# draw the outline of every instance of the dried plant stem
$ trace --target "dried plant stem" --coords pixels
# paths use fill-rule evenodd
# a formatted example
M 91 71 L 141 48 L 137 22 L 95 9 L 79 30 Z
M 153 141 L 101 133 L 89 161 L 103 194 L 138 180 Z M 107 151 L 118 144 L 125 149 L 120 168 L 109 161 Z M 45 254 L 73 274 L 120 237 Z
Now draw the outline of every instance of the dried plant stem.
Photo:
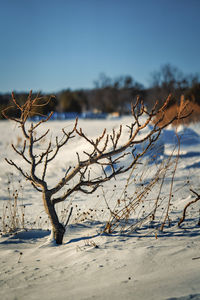
M 169 225 L 170 224 L 169 215 L 169 211 L 171 203 L 172 197 L 174 196 L 172 196 L 174 181 L 175 176 L 177 168 L 180 155 L 180 138 L 179 138 L 176 130 L 176 134 L 178 145 L 178 150 L 175 161 L 175 165 L 172 173 L 171 181 L 169 195 L 168 203 L 166 213 L 162 224 L 161 225 L 160 230 L 163 231 L 165 224 L 168 218 L 169 221 Z M 178 113 L 178 117 L 180 114 L 180 110 Z
M 178 227 L 179 226 L 184 222 L 186 215 L 187 210 L 189 207 L 191 205 L 195 203 L 200 200 L 200 195 L 195 192 L 195 191 L 191 189 L 189 190 L 197 196 L 194 200 L 193 200 L 187 203 L 184 208 L 182 217 L 181 218 L 178 223 Z

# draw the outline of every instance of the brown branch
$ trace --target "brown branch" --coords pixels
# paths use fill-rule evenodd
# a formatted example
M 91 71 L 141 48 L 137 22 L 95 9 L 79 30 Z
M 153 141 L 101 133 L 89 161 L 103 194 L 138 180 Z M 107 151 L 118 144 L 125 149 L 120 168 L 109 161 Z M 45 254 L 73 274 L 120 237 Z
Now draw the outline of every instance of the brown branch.
M 77 117 L 75 123 L 74 127 L 71 132 L 66 133 L 64 129 L 62 129 L 64 135 L 60 142 L 58 142 L 58 137 L 56 137 L 56 147 L 55 151 L 51 157 L 47 160 L 47 164 L 48 163 L 54 159 L 57 155 L 60 149 L 61 148 L 65 145 L 67 144 L 68 140 L 75 137 L 73 134 L 76 130 L 77 125 L 78 121 L 78 119 Z
M 178 227 L 179 226 L 184 222 L 186 215 L 187 210 L 189 206 L 195 203 L 200 200 L 200 195 L 196 192 L 194 190 L 190 189 L 190 191 L 196 195 L 196 198 L 193 200 L 187 203 L 184 208 L 182 217 L 181 218 L 178 223 Z
M 21 111 L 22 111 L 22 107 L 18 104 L 14 95 L 14 92 L 12 92 L 11 96 L 12 94 L 12 99 L 16 107 Z
M 25 155 L 24 153 L 25 151 L 26 145 L 26 141 L 24 141 L 24 145 L 22 150 L 20 152 L 13 144 L 11 145 L 13 149 L 18 155 L 22 156 L 22 157 L 28 164 L 32 164 L 31 163 Z
M 31 124 L 31 128 L 29 130 L 29 156 L 31 160 L 31 175 L 32 181 L 43 188 L 47 186 L 46 183 L 37 176 L 36 175 L 35 173 L 37 164 L 36 161 L 36 157 L 33 153 L 33 144 L 34 146 L 33 139 L 33 128 L 34 128 L 33 124 Z
M 5 157 L 6 162 L 10 165 L 15 167 L 24 177 L 30 181 L 32 180 L 31 177 L 32 176 L 30 176 L 21 169 L 21 167 L 20 167 L 15 163 L 11 160 L 9 160 L 6 158 Z
M 7 107 L 1 111 L 1 112 L 5 119 L 8 119 L 13 121 L 17 123 L 20 123 L 21 125 L 21 120 L 17 118 L 10 116 L 7 115 L 6 112 L 7 111 L 12 108 L 15 108 L 15 106 L 10 106 L 8 107 Z
M 51 117 L 53 114 L 53 110 L 47 117 L 41 120 L 35 124 L 36 125 L 32 127 L 33 132 L 38 126 L 39 126 L 43 123 L 47 122 Z
M 31 183 L 34 188 L 39 192 L 44 192 L 42 190 L 38 188 L 36 184 L 32 181 Z
M 45 133 L 38 138 L 35 138 L 33 141 L 33 143 L 36 143 L 43 139 L 49 132 L 51 130 L 48 129 Z
M 46 174 L 48 162 L 48 156 L 51 151 L 51 142 L 49 142 L 48 148 L 47 148 L 45 156 L 46 156 L 44 164 L 43 172 L 42 179 L 44 181 Z
M 73 188 L 67 190 L 67 192 L 63 194 L 63 196 L 57 198 L 53 198 L 52 201 L 53 204 L 56 204 L 63 201 L 67 198 L 73 193 L 79 191 L 80 191 L 86 194 L 91 194 L 103 183 L 110 180 L 112 178 L 116 175 L 120 174 L 122 167 L 119 168 L 119 169 L 112 173 L 110 175 L 103 178 L 101 176 L 99 179 L 95 179 L 87 181 L 82 180 L 82 177 L 80 180 Z M 83 187 L 87 187 L 91 188 L 91 190 L 87 190 L 83 189 Z M 54 194 L 51 189 L 49 193 Z
M 73 207 L 71 207 L 70 212 L 68 216 L 67 220 L 64 226 L 65 228 L 67 226 L 71 217 L 73 209 Z

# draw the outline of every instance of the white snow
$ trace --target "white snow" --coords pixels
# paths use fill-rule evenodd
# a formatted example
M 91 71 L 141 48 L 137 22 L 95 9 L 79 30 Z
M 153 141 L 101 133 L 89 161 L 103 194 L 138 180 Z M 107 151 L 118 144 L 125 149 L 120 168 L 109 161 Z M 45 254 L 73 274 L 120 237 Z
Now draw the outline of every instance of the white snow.
M 0 299 L 4 300 L 61 299 L 73 300 L 86 299 L 118 299 L 150 300 L 175 299 L 200 299 L 200 228 L 197 224 L 199 220 L 200 201 L 189 208 L 186 219 L 180 228 L 177 225 L 185 204 L 195 198 L 189 188 L 199 192 L 200 144 L 200 128 L 199 124 L 178 128 L 181 142 L 180 158 L 174 180 L 172 208 L 170 210 L 171 227 L 167 221 L 163 232 L 159 231 L 157 227 L 152 228 L 146 223 L 132 232 L 121 234 L 119 228 L 112 234 L 103 234 L 103 229 L 110 216 L 105 200 L 111 208 L 115 207 L 127 181 L 128 173 L 111 181 L 91 195 L 75 194 L 66 202 L 58 205 L 58 211 L 62 220 L 66 221 L 70 204 L 74 207 L 72 216 L 66 231 L 63 245 L 57 247 L 51 239 L 49 222 L 45 214 L 40 193 L 36 192 L 30 184 L 21 177 L 16 170 L 6 163 L 5 157 L 13 159 L 25 169 L 25 163 L 12 150 L 9 143 L 22 144 L 19 129 L 13 122 L 1 121 L 0 126 L 1 137 L 0 148 L 0 225 L 2 231 L 2 216 L 6 217 L 9 212 L 9 198 L 8 185 L 12 194 L 17 188 L 19 192 L 18 203 L 18 212 L 20 216 L 24 213 L 26 231 L 22 230 L 14 235 L 2 235 L 0 239 Z M 152 181 L 159 165 L 171 155 L 177 140 L 174 128 L 170 127 L 164 131 L 155 148 L 157 152 L 157 158 L 154 164 L 150 158 L 153 150 L 149 152 L 133 174 L 134 181 L 128 188 L 128 194 L 133 193 Z M 76 151 L 82 155 L 83 150 L 87 151 L 89 146 L 79 140 L 72 139 L 67 146 L 62 148 L 58 159 L 51 164 L 48 171 L 48 180 L 51 186 L 60 179 L 65 169 L 76 162 Z M 79 125 L 90 138 L 94 138 L 101 134 L 105 127 L 110 133 L 113 128 L 117 129 L 121 123 L 124 127 L 132 121 L 131 117 L 125 117 L 120 119 L 110 120 L 80 120 Z M 73 121 L 50 121 L 41 128 L 42 132 L 49 127 L 51 131 L 51 139 L 60 134 L 64 126 L 66 130 L 73 127 Z M 164 185 L 163 200 L 159 209 L 157 222 L 162 219 L 166 210 L 173 167 L 167 174 Z M 149 198 L 157 197 L 159 185 L 155 185 Z M 151 206 L 151 200 L 142 203 L 148 210 Z M 138 220 L 142 215 L 142 207 L 138 207 L 137 214 Z M 126 140 L 126 130 L 122 135 L 122 142 Z M 128 155 L 122 163 L 128 163 Z M 45 148 L 45 142 L 38 151 Z M 86 221 L 81 221 L 86 214 Z M 177 152 L 173 151 L 173 159 Z

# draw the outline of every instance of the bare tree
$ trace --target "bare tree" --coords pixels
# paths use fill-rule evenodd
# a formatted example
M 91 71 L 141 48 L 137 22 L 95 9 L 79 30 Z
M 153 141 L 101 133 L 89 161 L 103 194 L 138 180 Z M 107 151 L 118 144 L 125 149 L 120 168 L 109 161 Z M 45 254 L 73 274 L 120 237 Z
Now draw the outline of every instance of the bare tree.
M 133 123 L 127 126 L 128 131 L 126 144 L 121 142 L 122 132 L 122 126 L 120 126 L 118 131 L 113 130 L 111 134 L 107 133 L 106 128 L 96 140 L 89 138 L 78 125 L 78 120 L 75 121 L 74 126 L 71 131 L 67 132 L 62 128 L 62 139 L 57 136 L 54 144 L 49 137 L 47 147 L 38 154 L 38 144 L 44 138 L 48 139 L 49 133 L 49 129 L 42 134 L 38 135 L 36 131 L 41 124 L 48 122 L 53 113 L 36 123 L 27 122 L 30 115 L 36 105 L 38 105 L 38 97 L 32 99 L 31 91 L 24 105 L 19 105 L 16 100 L 13 93 L 12 98 L 13 102 L 20 114 L 20 118 L 8 117 L 9 108 L 4 111 L 4 115 L 18 124 L 21 130 L 24 140 L 22 150 L 12 144 L 13 150 L 28 164 L 28 172 L 12 160 L 6 159 L 9 164 L 17 169 L 33 186 L 37 191 L 41 193 L 45 210 L 51 221 L 53 236 L 57 244 L 61 244 L 64 236 L 66 224 L 61 224 L 58 217 L 55 206 L 59 203 L 64 201 L 77 191 L 87 194 L 91 194 L 96 190 L 105 182 L 110 180 L 116 176 L 126 172 L 132 168 L 145 153 L 155 142 L 158 138 L 163 128 L 175 120 L 179 116 L 176 116 L 163 126 L 158 126 L 163 117 L 165 108 L 170 100 L 169 96 L 162 108 L 156 111 L 156 104 L 151 112 L 147 112 L 142 101 L 138 98 L 136 104 L 132 106 Z M 48 186 L 47 171 L 48 167 L 58 154 L 61 148 L 76 136 L 79 136 L 82 140 L 90 145 L 90 152 L 83 152 L 85 159 L 81 159 L 77 152 L 77 163 L 75 167 L 68 166 L 62 178 L 52 187 Z M 139 136 L 143 129 L 147 128 L 157 113 L 161 113 L 161 117 L 157 121 L 145 135 Z M 128 166 L 120 166 L 119 162 L 129 153 L 132 158 Z M 101 168 L 100 176 L 96 177 L 91 175 L 91 168 L 94 164 Z M 144 147 L 140 153 L 136 153 L 134 146 L 145 142 Z M 111 171 L 107 172 L 108 165 Z M 67 190 L 63 188 L 70 185 Z

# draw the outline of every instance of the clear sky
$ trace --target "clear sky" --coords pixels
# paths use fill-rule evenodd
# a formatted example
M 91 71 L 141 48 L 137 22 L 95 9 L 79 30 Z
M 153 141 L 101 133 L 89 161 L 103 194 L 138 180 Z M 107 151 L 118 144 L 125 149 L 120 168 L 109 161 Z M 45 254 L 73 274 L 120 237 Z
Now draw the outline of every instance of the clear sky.
M 113 78 L 123 75 L 130 75 L 137 81 L 148 87 L 151 72 L 159 69 L 161 65 L 169 63 L 177 67 L 186 74 L 200 73 L 200 0 L 0 0 L 0 92 L 21 91 L 27 91 L 31 89 L 35 91 L 54 92 L 64 89 L 90 88 L 94 87 L 93 81 L 98 79 L 100 73 L 104 73 L 108 76 Z

